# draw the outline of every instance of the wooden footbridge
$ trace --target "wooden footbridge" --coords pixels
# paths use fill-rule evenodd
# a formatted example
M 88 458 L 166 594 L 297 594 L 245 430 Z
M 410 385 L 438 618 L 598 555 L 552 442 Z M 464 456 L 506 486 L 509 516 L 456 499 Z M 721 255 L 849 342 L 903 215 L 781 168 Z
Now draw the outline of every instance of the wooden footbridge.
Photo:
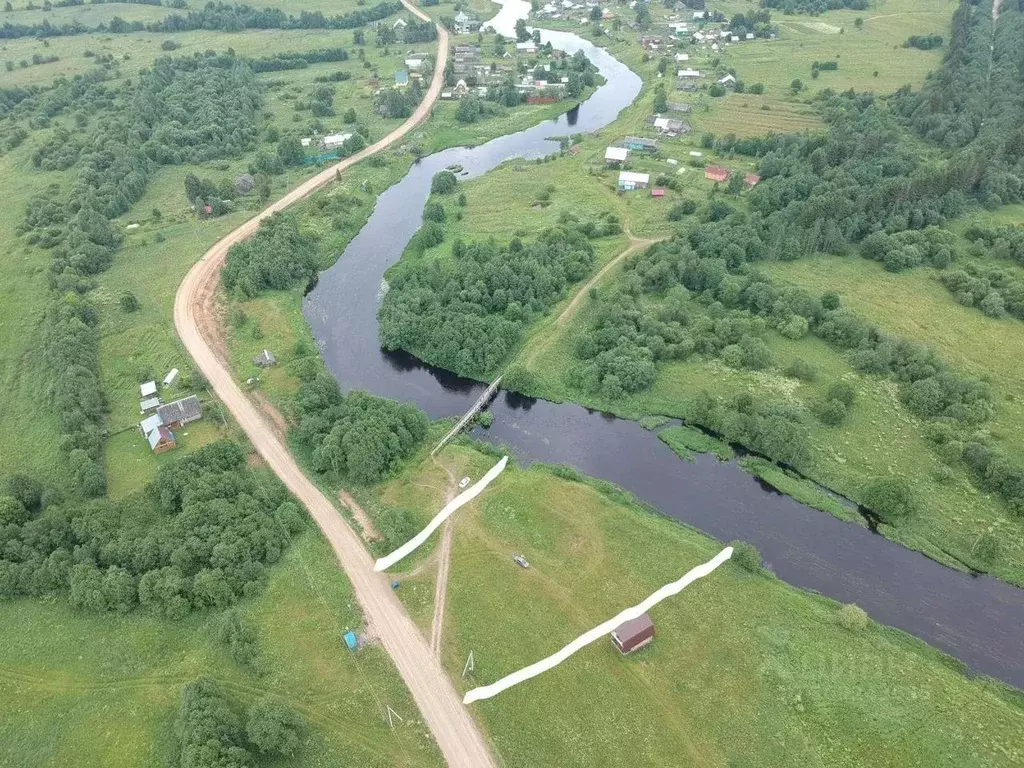
M 431 457 L 437 453 L 453 438 L 474 418 L 478 412 L 488 405 L 495 396 L 498 390 L 502 377 L 499 375 L 487 388 L 473 405 L 460 419 L 457 423 L 440 441 L 431 452 Z

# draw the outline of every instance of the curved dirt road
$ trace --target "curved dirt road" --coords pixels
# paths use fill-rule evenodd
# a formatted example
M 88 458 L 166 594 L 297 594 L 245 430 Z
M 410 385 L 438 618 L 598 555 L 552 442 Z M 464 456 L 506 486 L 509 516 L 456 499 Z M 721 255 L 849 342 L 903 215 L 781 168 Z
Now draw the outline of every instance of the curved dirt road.
M 219 398 L 227 406 L 263 459 L 309 512 L 331 544 L 350 581 L 372 631 L 390 655 L 421 712 L 449 766 L 487 768 L 495 764 L 488 745 L 426 641 L 393 593 L 386 575 L 373 572 L 374 561 L 354 532 L 323 493 L 306 477 L 261 410 L 242 392 L 218 357 L 200 328 L 211 309 L 228 248 L 252 235 L 264 219 L 302 199 L 334 179 L 336 173 L 398 141 L 428 116 L 440 93 L 449 44 L 448 33 L 439 26 L 438 52 L 432 82 L 416 112 L 401 126 L 367 148 L 312 177 L 216 243 L 190 271 L 176 293 L 173 318 L 178 335 Z M 425 21 L 430 19 L 407 0 L 401 0 L 409 11 Z

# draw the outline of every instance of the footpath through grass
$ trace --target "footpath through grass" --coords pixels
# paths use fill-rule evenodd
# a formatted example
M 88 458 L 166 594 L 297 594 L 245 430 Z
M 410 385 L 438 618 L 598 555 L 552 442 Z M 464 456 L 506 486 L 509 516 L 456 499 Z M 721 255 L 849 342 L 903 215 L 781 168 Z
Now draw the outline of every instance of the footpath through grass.
M 1023 709 L 1019 694 L 993 682 L 965 677 L 955 663 L 904 633 L 870 623 L 843 622 L 836 603 L 729 564 L 651 611 L 658 635 L 650 648 L 623 659 L 607 640 L 592 644 L 550 672 L 472 706 L 487 727 L 506 766 L 629 766 L 633 765 L 770 766 L 918 766 L 962 768 L 1015 765 L 1024 753 Z M 722 546 L 701 534 L 638 508 L 625 493 L 600 484 L 564 479 L 547 467 L 510 468 L 476 501 L 457 513 L 447 602 L 443 654 L 444 663 L 462 690 L 489 683 L 542 657 L 715 554 Z M 444 469 L 424 460 L 383 489 L 384 496 L 413 504 L 422 485 L 443 485 Z M 440 461 L 477 478 L 494 460 L 462 445 L 442 452 Z M 399 596 L 422 602 L 422 593 L 432 594 L 433 570 L 426 569 L 413 580 L 405 579 Z M 524 553 L 531 567 L 524 571 L 511 560 L 513 554 Z M 460 677 L 470 650 L 476 670 Z
M 300 535 L 272 571 L 266 593 L 242 604 L 240 611 L 257 632 L 261 674 L 239 667 L 216 637 L 220 614 L 193 617 L 178 623 L 136 613 L 125 617 L 80 614 L 61 600 L 47 603 L 24 599 L 4 604 L 0 626 L 0 765 L 33 768 L 60 766 L 147 767 L 172 764 L 175 747 L 174 723 L 183 686 L 204 674 L 217 680 L 238 706 L 250 706 L 265 695 L 281 699 L 304 718 L 308 729 L 295 758 L 273 763 L 280 766 L 439 766 L 444 763 L 385 651 L 374 644 L 353 653 L 345 648 L 340 635 L 346 630 L 365 631 L 357 604 L 329 546 L 311 529 Z M 405 719 L 389 728 L 385 706 L 391 707 Z

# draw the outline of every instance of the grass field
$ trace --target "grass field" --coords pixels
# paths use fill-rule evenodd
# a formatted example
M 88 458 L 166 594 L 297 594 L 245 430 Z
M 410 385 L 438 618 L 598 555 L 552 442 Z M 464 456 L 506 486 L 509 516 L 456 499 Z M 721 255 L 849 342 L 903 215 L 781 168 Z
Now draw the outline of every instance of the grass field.
M 48 603 L 23 599 L 0 606 L 0 766 L 35 768 L 62 766 L 147 767 L 172 763 L 175 740 L 173 726 L 182 687 L 203 674 L 215 678 L 240 707 L 266 696 L 281 699 L 303 716 L 309 726 L 300 750 L 293 759 L 273 762 L 280 766 L 441 766 L 443 761 L 383 649 L 373 644 L 351 654 L 339 639 L 345 629 L 363 630 L 362 621 L 351 590 L 327 544 L 311 529 L 298 537 L 280 564 L 273 569 L 266 593 L 243 604 L 242 613 L 257 631 L 262 675 L 237 667 L 217 639 L 218 615 L 207 615 L 173 623 L 145 615 L 97 616 L 75 612 L 62 600 Z M 405 719 L 389 729 L 384 707 L 390 706 Z
M 605 640 L 592 644 L 550 672 L 472 707 L 490 731 L 505 765 L 899 766 L 994 766 L 1014 764 L 1022 752 L 1021 703 L 999 685 L 966 678 L 936 652 L 904 634 L 874 625 L 851 631 L 837 623 L 837 604 L 729 564 L 651 611 L 658 635 L 651 648 L 624 659 Z M 456 514 L 442 658 L 462 690 L 483 685 L 539 659 L 713 555 L 720 546 L 704 536 L 631 505 L 623 493 L 603 493 L 584 483 L 563 480 L 539 465 L 526 471 L 510 467 L 479 499 Z M 383 489 L 382 497 L 414 505 L 426 517 L 447 479 L 443 469 L 425 460 Z M 415 615 L 429 617 L 434 570 L 428 567 L 413 578 L 403 577 L 400 594 Z M 478 477 L 494 459 L 454 446 L 439 457 L 457 473 Z M 532 567 L 525 571 L 511 562 L 512 553 L 524 553 Z M 474 653 L 475 671 L 460 677 L 470 649 Z

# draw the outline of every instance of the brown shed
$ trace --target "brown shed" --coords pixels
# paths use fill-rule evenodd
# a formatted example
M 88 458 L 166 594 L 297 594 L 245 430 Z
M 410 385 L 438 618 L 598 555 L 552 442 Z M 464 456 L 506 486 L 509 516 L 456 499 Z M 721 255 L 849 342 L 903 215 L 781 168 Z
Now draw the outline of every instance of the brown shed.
M 635 619 L 623 623 L 611 633 L 612 644 L 623 654 L 628 654 L 645 646 L 653 640 L 655 635 L 655 629 L 651 618 L 645 613 Z

